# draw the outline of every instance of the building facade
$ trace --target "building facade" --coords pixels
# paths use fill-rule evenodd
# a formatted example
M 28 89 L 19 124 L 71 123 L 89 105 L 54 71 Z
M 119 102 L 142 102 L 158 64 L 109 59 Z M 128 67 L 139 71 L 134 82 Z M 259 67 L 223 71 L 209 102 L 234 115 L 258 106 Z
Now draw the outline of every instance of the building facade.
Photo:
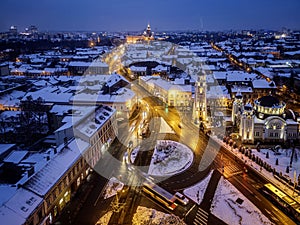
M 255 143 L 259 142 L 268 143 L 276 143 L 299 142 L 299 124 L 297 116 L 295 112 L 290 109 L 286 109 L 286 104 L 275 97 L 268 95 L 270 96 L 264 96 L 254 101 L 254 105 L 249 103 L 245 105 L 243 103 L 241 104 L 239 99 L 236 99 L 233 105 L 232 116 L 235 120 L 241 122 L 234 124 L 239 127 L 239 132 L 241 139 L 244 143 Z M 239 107 L 239 110 L 236 108 Z

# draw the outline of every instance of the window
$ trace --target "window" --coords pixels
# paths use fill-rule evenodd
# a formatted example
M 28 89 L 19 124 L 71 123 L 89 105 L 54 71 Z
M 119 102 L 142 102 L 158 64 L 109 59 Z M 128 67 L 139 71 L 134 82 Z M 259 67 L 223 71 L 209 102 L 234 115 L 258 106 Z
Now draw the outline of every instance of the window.
M 275 137 L 278 137 L 278 133 L 275 133 Z
M 270 133 L 270 137 L 273 137 L 273 133 Z
M 255 136 L 259 136 L 259 132 L 257 132 L 259 131 L 255 132 Z

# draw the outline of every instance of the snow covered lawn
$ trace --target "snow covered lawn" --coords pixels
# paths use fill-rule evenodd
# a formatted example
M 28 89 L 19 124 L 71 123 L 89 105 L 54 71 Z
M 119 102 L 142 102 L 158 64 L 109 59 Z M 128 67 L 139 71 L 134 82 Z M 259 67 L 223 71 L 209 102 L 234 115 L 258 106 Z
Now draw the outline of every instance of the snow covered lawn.
M 243 225 L 267 225 L 272 224 L 268 218 L 262 214 L 256 206 L 245 197 L 227 180 L 221 177 L 212 203 L 211 212 L 216 216 L 228 224 Z M 241 200 L 240 204 L 236 201 Z
M 111 211 L 109 211 L 101 217 L 97 222 L 96 225 L 108 225 L 113 212 Z
M 166 140 L 158 140 L 152 158 L 149 168 L 148 174 L 151 175 L 158 176 L 173 175 L 181 172 L 188 168 L 192 164 L 193 160 L 193 152 L 186 146 L 180 143 L 174 141 Z
M 206 191 L 207 186 L 211 178 L 213 171 L 214 170 L 212 170 L 205 179 L 204 179 L 200 182 L 193 186 L 188 188 L 183 191 L 184 194 L 191 199 L 196 203 L 199 205 L 201 202 L 203 198 L 204 194 Z
M 133 150 L 131 153 L 130 157 L 131 163 L 134 163 L 135 160 L 137 155 L 140 148 L 140 146 L 138 146 L 134 149 Z
M 137 210 L 133 217 L 132 224 L 133 225 L 149 224 L 154 225 L 165 225 L 169 224 L 180 225 L 185 225 L 184 221 L 183 221 L 178 217 L 172 214 L 166 214 L 162 212 L 158 211 L 157 211 L 154 209 L 138 206 Z
M 269 149 L 261 149 L 259 153 L 256 149 L 252 149 L 252 153 L 259 157 L 266 162 L 272 166 L 272 168 L 276 168 L 277 173 L 278 172 L 282 172 L 283 175 L 287 175 L 293 182 L 294 178 L 294 171 L 296 171 L 297 177 L 300 173 L 300 150 L 296 148 L 295 147 L 295 151 L 293 159 L 292 168 L 289 168 L 289 173 L 286 173 L 286 167 L 290 165 L 290 161 L 292 152 L 292 149 L 279 149 L 277 155 L 275 155 L 273 151 Z M 266 158 L 266 155 L 268 151 L 269 158 Z M 276 159 L 278 159 L 278 165 L 276 165 Z
M 109 198 L 117 194 L 118 191 L 122 190 L 122 189 L 124 185 L 124 184 L 114 177 L 112 177 L 107 184 L 105 188 L 104 200 L 105 199 Z
M 165 120 L 161 117 L 161 122 L 160 129 L 159 133 L 175 133 L 173 129 L 169 126 Z

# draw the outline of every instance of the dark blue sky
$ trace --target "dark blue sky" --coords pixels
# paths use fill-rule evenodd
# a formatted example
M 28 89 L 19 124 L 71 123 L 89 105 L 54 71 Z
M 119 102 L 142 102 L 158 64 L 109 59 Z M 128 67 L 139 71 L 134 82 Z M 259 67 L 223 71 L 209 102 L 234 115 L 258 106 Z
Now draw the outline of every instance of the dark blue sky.
M 149 21 L 153 30 L 183 30 L 192 29 L 215 30 L 242 29 L 258 29 L 262 28 L 271 29 L 280 29 L 284 27 L 295 29 L 300 29 L 300 0 L 154 0 L 150 1 L 138 0 L 1 0 L 0 15 L 0 31 L 6 31 L 12 25 L 16 25 L 19 30 L 23 30 L 26 26 L 35 25 L 41 30 L 80 30 L 99 31 L 103 30 L 114 31 L 143 30 Z

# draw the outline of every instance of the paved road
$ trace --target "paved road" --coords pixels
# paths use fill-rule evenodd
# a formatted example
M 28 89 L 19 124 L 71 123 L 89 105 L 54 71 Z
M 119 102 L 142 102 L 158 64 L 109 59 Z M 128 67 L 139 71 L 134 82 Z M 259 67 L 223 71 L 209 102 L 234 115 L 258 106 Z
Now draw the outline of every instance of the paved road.
M 244 165 L 240 162 L 235 160 L 227 151 L 216 143 L 208 139 L 206 135 L 198 130 L 189 120 L 182 120 L 182 115 L 175 109 L 169 109 L 167 113 L 164 107 L 160 106 L 155 98 L 148 98 L 147 101 L 151 109 L 151 113 L 154 117 L 159 116 L 163 117 L 170 126 L 175 130 L 177 134 L 168 135 L 168 138 L 179 141 L 188 146 L 194 151 L 195 159 L 191 167 L 186 171 L 182 173 L 164 180 L 160 185 L 173 193 L 175 190 L 179 190 L 192 185 L 198 182 L 209 172 L 211 168 L 219 169 L 224 165 L 224 173 L 228 180 L 233 184 L 269 218 L 276 224 L 295 224 L 283 213 L 260 194 L 258 190 L 266 181 L 250 170 L 246 177 L 242 173 Z M 127 143 L 130 138 L 127 131 L 122 137 L 122 130 L 120 132 L 121 136 L 120 141 L 116 139 L 95 168 L 98 171 L 107 175 L 107 177 L 114 176 L 132 184 L 138 184 L 143 181 L 136 175 L 136 171 L 129 172 L 127 167 L 123 160 L 123 156 L 128 148 L 122 143 Z M 78 214 L 75 224 L 94 224 L 97 218 L 109 209 L 111 209 L 110 203 L 113 198 L 105 201 L 101 198 L 101 193 L 104 182 L 103 181 L 90 187 L 91 191 Z M 127 195 L 120 199 L 121 202 L 126 204 L 124 210 L 113 214 L 110 224 L 129 224 L 137 206 L 142 204 L 151 205 L 158 210 L 167 212 L 169 211 L 144 196 L 140 192 L 140 186 L 132 185 L 128 190 Z M 210 201 L 213 195 L 213 188 L 209 192 L 205 193 L 205 201 L 199 206 L 190 204 L 186 207 L 180 206 L 173 213 L 182 217 L 188 210 L 192 209 L 186 218 L 190 225 L 190 222 L 198 224 L 203 220 L 210 224 L 223 224 L 217 218 L 210 214 Z M 214 175 L 214 178 L 209 185 L 216 187 L 218 175 Z M 140 165 L 148 165 L 149 161 L 142 161 L 144 156 L 140 156 Z M 154 138 L 161 138 L 157 133 L 150 138 L 150 142 L 153 144 Z M 152 129 L 157 130 L 158 122 L 153 122 Z M 177 124 L 182 123 L 181 129 Z M 125 125 L 122 129 L 128 129 Z

